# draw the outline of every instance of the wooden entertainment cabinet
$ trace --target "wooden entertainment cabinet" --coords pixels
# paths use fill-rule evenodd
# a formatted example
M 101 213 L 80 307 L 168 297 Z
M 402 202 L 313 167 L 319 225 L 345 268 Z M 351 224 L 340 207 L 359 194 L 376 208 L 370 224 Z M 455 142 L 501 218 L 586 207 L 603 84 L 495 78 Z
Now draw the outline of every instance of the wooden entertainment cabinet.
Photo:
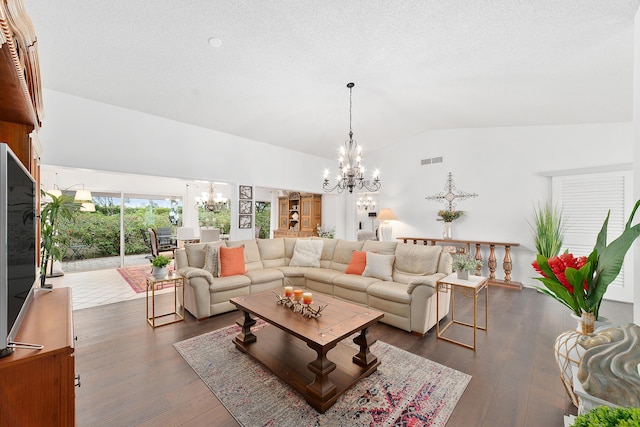
M 0 359 L 0 426 L 75 426 L 75 379 L 74 340 L 71 293 L 71 288 L 58 288 L 50 291 L 37 290 L 16 337 L 16 342 L 44 345 L 42 350 L 17 349 L 9 356 Z
M 317 236 L 317 227 L 322 224 L 322 196 L 318 194 L 292 192 L 288 195 L 279 197 L 279 222 L 278 229 L 274 231 L 274 237 L 304 237 Z

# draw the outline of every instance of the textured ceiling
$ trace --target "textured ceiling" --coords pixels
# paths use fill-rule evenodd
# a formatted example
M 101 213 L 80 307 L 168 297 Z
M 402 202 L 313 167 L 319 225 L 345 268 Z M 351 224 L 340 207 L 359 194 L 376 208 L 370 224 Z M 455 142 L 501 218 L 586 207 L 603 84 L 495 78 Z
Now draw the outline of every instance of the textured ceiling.
M 353 127 L 355 139 L 368 151 L 393 144 L 429 129 L 632 121 L 633 22 L 640 0 L 496 0 L 492 1 L 432 0 L 395 1 L 175 0 L 23 0 L 37 31 L 44 87 L 95 100 L 330 158 L 348 134 L 348 81 L 356 82 L 353 94 Z M 209 38 L 219 38 L 223 44 L 216 49 L 207 43 Z

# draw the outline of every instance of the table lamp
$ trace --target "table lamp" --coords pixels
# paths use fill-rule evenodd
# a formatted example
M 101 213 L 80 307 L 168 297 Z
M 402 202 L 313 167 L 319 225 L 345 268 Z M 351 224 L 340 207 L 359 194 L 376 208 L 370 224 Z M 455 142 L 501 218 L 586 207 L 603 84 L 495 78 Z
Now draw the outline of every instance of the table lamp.
M 390 208 L 385 208 L 380 211 L 377 219 L 382 222 L 379 228 L 380 232 L 380 241 L 392 241 L 392 226 L 390 221 L 397 220 L 396 216 Z

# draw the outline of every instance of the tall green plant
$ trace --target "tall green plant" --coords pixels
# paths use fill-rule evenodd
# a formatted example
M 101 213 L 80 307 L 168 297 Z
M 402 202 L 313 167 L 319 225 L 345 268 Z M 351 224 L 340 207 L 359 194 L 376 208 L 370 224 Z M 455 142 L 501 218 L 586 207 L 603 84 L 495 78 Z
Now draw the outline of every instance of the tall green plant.
M 552 206 L 549 202 L 545 203 L 539 203 L 537 208 L 534 208 L 534 223 L 532 226 L 534 233 L 534 242 L 536 247 L 537 253 L 548 258 L 556 256 L 560 253 L 563 241 L 563 236 L 564 226 L 562 218 L 562 210 L 556 206 Z
M 52 262 L 56 260 L 61 261 L 62 253 L 60 249 L 58 233 L 59 229 L 59 219 L 62 218 L 72 221 L 76 212 L 80 209 L 81 204 L 74 201 L 73 196 L 64 194 L 57 196 L 41 191 L 41 197 L 49 197 L 52 201 L 44 203 L 41 213 L 41 219 L 40 223 L 41 229 L 41 244 L 40 277 L 41 287 L 45 287 L 46 273 L 50 258 Z

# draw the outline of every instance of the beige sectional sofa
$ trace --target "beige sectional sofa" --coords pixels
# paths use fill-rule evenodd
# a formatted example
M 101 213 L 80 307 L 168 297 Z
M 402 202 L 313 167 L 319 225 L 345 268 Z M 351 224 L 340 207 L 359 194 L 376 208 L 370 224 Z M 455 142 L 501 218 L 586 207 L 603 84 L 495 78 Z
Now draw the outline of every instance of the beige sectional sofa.
M 231 247 L 244 246 L 245 273 L 227 277 L 216 277 L 205 269 L 205 244 L 192 244 L 176 251 L 176 268 L 185 278 L 185 308 L 198 319 L 233 310 L 237 308 L 229 302 L 229 298 L 272 290 L 282 291 L 282 286 L 292 286 L 317 292 L 384 312 L 382 322 L 418 334 L 424 334 L 436 324 L 436 307 L 435 282 L 452 272 L 452 259 L 448 253 L 443 253 L 441 246 L 426 246 L 393 242 L 365 241 L 356 242 L 338 239 L 310 238 L 323 241 L 319 267 L 298 267 L 289 265 L 294 254 L 298 238 L 281 238 L 220 242 L 216 244 Z M 353 251 L 366 251 L 372 265 L 375 255 L 392 255 L 383 258 L 392 262 L 388 277 L 379 275 L 372 277 L 354 274 L 344 274 L 352 258 Z M 441 293 L 439 320 L 449 312 L 449 293 Z

